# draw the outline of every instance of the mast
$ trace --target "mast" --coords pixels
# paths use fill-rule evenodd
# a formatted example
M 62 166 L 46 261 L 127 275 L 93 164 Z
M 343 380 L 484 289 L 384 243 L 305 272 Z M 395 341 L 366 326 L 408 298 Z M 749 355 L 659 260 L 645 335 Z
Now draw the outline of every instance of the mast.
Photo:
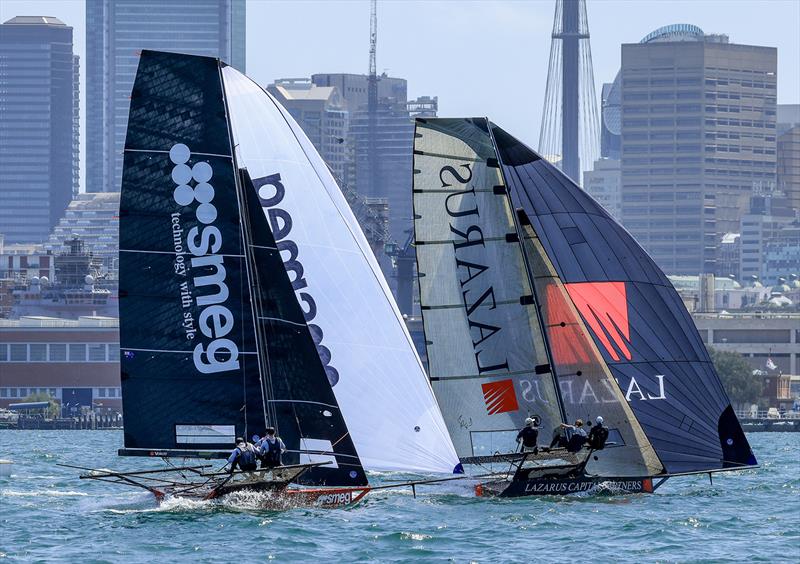
M 257 314 L 258 308 L 256 302 L 260 300 L 260 297 L 251 267 L 252 253 L 248 214 L 243 202 L 242 184 L 238 167 L 226 91 L 222 73 L 222 62 L 217 58 L 218 74 L 221 86 L 226 125 L 228 130 L 231 156 L 234 170 L 235 191 L 239 213 L 239 219 L 242 248 L 245 257 L 244 261 L 250 294 L 250 305 L 255 341 L 255 347 L 262 399 L 262 409 L 264 420 L 264 427 L 268 426 L 270 419 L 274 422 L 276 429 L 278 424 L 276 414 L 271 412 L 271 418 L 267 414 L 267 395 L 266 386 L 268 382 L 271 390 L 271 383 L 267 353 L 262 353 L 261 348 L 262 338 Z M 250 436 L 247 429 L 247 418 L 245 413 L 245 440 Z M 272 403 L 269 410 L 274 411 Z M 268 377 L 265 383 L 264 373 Z M 245 411 L 247 404 L 245 400 Z
M 537 321 L 543 338 L 545 351 L 557 398 L 562 422 L 567 423 L 566 413 L 560 387 L 552 358 L 548 332 L 542 316 L 541 303 L 536 287 L 535 281 L 532 275 L 531 266 L 524 248 L 524 234 L 519 223 L 517 214 L 521 211 L 516 208 L 510 194 L 509 186 L 506 180 L 504 172 L 500 162 L 500 156 L 494 136 L 491 122 L 486 118 L 487 126 L 493 147 L 498 158 L 498 166 L 505 190 L 505 195 L 512 211 L 511 215 L 521 252 L 527 276 L 535 304 Z

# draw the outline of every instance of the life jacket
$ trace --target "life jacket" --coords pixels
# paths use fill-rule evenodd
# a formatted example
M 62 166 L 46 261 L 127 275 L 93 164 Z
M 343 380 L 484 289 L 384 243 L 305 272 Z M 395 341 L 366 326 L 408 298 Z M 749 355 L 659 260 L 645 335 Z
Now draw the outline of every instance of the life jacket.
M 240 469 L 245 470 L 255 470 L 257 465 L 256 462 L 256 454 L 254 449 L 251 444 L 247 444 L 243 449 L 239 447 L 239 453 L 238 462 Z
M 270 442 L 270 440 L 265 438 L 261 444 L 261 459 L 266 465 L 277 466 L 281 465 L 281 453 L 280 440 L 277 436 L 274 442 Z
M 590 433 L 589 440 L 590 438 L 590 447 L 596 450 L 600 450 L 604 449 L 606 442 L 608 438 L 609 434 L 608 428 L 602 425 L 598 425 L 593 427 Z

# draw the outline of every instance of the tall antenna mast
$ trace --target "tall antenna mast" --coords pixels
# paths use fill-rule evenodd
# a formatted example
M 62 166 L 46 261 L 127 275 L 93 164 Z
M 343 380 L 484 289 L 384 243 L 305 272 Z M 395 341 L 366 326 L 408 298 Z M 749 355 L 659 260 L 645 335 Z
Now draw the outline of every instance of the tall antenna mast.
M 582 171 L 590 167 L 599 153 L 599 121 L 595 96 L 593 71 L 586 6 L 586 0 L 557 0 L 551 43 L 551 48 L 539 147 L 539 152 L 554 163 L 576 182 L 580 184 Z
M 379 184 L 379 175 L 376 143 L 377 139 L 378 86 L 378 78 L 376 68 L 377 24 L 377 0 L 371 0 L 370 29 L 369 64 L 368 85 L 368 102 L 367 106 L 368 118 L 368 163 L 369 179 L 368 196 L 376 197 L 380 195 Z

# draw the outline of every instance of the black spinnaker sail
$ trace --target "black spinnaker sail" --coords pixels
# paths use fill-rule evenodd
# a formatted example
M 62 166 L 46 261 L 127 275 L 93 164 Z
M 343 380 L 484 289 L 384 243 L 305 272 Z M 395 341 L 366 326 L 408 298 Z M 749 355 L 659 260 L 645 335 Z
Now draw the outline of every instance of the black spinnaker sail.
M 574 308 L 579 311 L 597 346 L 665 468 L 669 474 L 753 466 L 756 461 L 702 341 L 688 312 L 666 276 L 623 227 L 614 221 L 602 207 L 555 167 L 502 129 L 492 124 L 492 130 L 503 172 L 513 204 L 528 222 L 568 294 Z
M 267 424 L 275 425 L 289 448 L 288 463 L 330 460 L 335 464 L 318 468 L 303 476 L 308 483 L 335 485 L 365 485 L 366 478 L 318 355 L 307 353 L 316 349 L 247 172 L 238 170 L 233 156 L 229 122 L 218 59 L 146 51 L 142 54 L 133 90 L 125 152 L 120 214 L 120 316 L 122 385 L 125 414 L 125 447 L 120 454 L 160 456 L 220 456 L 233 446 L 234 437 L 261 434 Z M 317 452 L 309 444 L 331 444 L 329 451 Z

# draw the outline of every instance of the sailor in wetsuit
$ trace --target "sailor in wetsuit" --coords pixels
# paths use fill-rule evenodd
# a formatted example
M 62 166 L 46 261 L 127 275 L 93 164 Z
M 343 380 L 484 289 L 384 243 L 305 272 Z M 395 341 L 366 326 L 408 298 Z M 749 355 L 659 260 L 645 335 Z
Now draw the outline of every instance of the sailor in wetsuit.
M 522 446 L 522 452 L 533 452 L 534 454 L 538 453 L 537 441 L 539 432 L 537 423 L 535 419 L 530 417 L 525 420 L 526 426 L 521 429 L 518 434 L 516 439 L 518 443 L 521 442 Z
M 228 459 L 228 464 L 230 464 L 230 473 L 233 473 L 237 467 L 243 471 L 255 471 L 257 467 L 256 451 L 253 445 L 247 442 L 241 437 L 236 437 L 236 447 L 232 452 Z
M 609 435 L 609 429 L 603 425 L 603 416 L 597 416 L 595 425 L 590 430 L 587 441 L 589 448 L 596 450 L 603 450 Z
M 276 430 L 272 427 L 266 428 L 266 434 L 256 445 L 261 463 L 261 468 L 272 468 L 281 466 L 282 462 L 281 458 L 282 454 L 286 451 L 286 447 L 281 438 L 276 436 Z

